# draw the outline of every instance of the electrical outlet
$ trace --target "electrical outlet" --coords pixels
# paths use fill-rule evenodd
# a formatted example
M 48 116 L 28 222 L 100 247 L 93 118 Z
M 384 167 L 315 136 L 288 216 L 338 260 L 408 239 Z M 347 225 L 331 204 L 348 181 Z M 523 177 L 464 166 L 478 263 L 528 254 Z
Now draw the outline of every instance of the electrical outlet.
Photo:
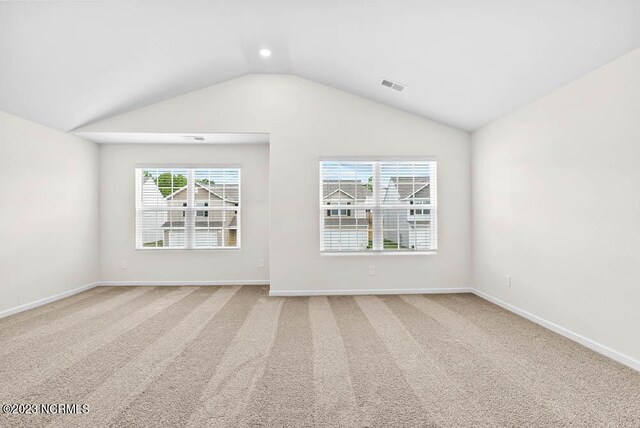
M 511 288 L 511 275 L 506 275 L 505 282 L 505 286 L 509 288 Z
M 259 259 L 258 262 L 257 267 L 260 268 L 265 268 L 265 260 L 263 259 Z
M 370 276 L 376 275 L 375 274 L 375 266 L 371 265 L 368 268 L 368 272 Z
M 121 269 L 127 269 L 127 260 L 121 260 L 121 261 L 120 265 Z

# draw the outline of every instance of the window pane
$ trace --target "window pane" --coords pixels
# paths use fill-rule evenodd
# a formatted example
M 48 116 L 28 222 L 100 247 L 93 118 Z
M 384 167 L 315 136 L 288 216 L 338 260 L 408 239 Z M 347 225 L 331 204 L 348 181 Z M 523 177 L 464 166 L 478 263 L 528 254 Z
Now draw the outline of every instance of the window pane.
M 336 208 L 321 210 L 322 222 L 321 243 L 323 251 L 364 251 L 372 249 L 371 240 L 371 215 L 368 209 L 358 209 L 353 206 L 364 206 L 373 204 L 373 164 L 369 162 L 342 162 L 326 161 L 321 163 L 322 185 L 321 205 L 336 205 Z
M 324 251 L 363 251 L 371 248 L 370 236 L 368 226 L 357 227 L 355 226 L 346 226 L 342 227 L 330 226 L 323 229 Z
M 428 250 L 432 249 L 432 224 L 430 214 L 417 215 L 413 210 L 405 209 L 400 210 L 386 209 L 382 211 L 383 237 L 383 248 L 386 250 Z
M 221 248 L 238 246 L 237 234 L 238 216 L 235 211 L 210 209 L 205 211 L 206 216 L 196 217 L 195 226 L 194 247 L 216 247 Z
M 170 205 L 169 201 L 181 197 L 175 195 L 181 194 L 186 201 L 187 170 L 183 169 L 144 169 L 142 172 L 142 182 L 141 205 L 145 207 L 166 207 Z
M 372 204 L 372 195 L 373 165 L 369 162 L 342 162 L 326 161 L 321 163 L 322 179 L 322 194 L 324 204 L 341 205 L 357 205 Z
M 163 238 L 161 247 L 186 247 L 185 226 L 185 222 L 181 211 L 170 211 L 167 216 L 167 220 L 161 225 Z
M 144 212 L 140 214 L 139 224 L 142 246 L 144 248 L 175 247 L 184 247 L 186 244 L 184 230 L 184 222 L 179 212 L 170 212 L 165 210 L 163 211 L 152 211 Z M 180 215 L 178 220 L 173 219 L 172 215 Z
M 370 236 L 371 226 L 369 218 L 358 218 L 354 216 L 346 217 L 348 216 L 332 216 L 323 218 L 323 227 L 324 251 L 361 251 L 370 248 Z
M 207 189 L 210 194 L 210 200 L 219 205 L 223 203 L 221 202 L 239 203 L 240 170 L 236 168 L 216 168 L 218 169 L 210 170 L 209 183 L 203 186 Z
M 424 203 L 430 203 L 431 162 L 406 162 L 381 162 L 380 170 L 381 192 L 381 203 L 384 205 L 398 205 L 413 204 L 417 202 Z
M 148 212 L 144 212 L 140 214 L 141 218 L 139 219 L 141 231 L 142 246 L 148 248 L 161 247 L 164 245 L 163 226 L 168 218 L 168 211 L 150 211 Z

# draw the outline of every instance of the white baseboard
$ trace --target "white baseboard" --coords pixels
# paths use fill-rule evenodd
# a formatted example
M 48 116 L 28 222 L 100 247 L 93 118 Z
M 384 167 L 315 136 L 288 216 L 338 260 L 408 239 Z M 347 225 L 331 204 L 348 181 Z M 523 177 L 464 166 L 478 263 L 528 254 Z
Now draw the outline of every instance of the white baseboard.
M 610 348 L 586 337 L 544 319 L 478 290 L 475 289 L 471 291 L 478 296 L 544 327 L 576 342 L 592 350 L 608 357 L 618 362 L 634 369 L 640 372 L 640 361 Z
M 268 285 L 270 284 L 269 280 L 227 280 L 225 281 L 99 281 L 97 285 L 104 286 L 214 286 L 237 285 Z
M 358 295 L 385 295 L 394 294 L 398 295 L 405 294 L 428 294 L 463 293 L 470 293 L 474 291 L 470 288 L 426 288 L 424 289 L 353 289 L 347 290 L 339 289 L 317 290 L 270 290 L 269 295 L 272 296 L 313 296 Z
M 93 283 L 89 284 L 51 296 L 41 299 L 35 301 L 2 311 L 0 313 L 0 318 L 6 317 L 17 313 L 21 312 L 59 300 L 90 289 L 95 287 L 99 285 L 97 281 Z

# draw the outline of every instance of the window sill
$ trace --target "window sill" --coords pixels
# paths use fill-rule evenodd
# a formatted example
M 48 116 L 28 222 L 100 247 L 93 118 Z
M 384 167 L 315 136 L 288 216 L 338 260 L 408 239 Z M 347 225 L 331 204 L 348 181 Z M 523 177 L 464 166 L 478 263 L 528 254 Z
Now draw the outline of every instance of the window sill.
M 347 251 L 337 252 L 320 252 L 320 255 L 324 257 L 343 256 L 410 256 L 418 256 L 433 255 L 437 255 L 437 250 L 429 250 L 425 251 L 355 251 L 351 252 Z

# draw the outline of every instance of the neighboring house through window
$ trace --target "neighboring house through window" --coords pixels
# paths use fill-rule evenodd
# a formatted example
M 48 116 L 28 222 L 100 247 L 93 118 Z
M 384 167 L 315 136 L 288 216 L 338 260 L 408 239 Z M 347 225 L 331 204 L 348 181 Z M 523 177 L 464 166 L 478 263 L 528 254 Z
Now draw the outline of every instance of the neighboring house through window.
M 346 209 L 330 209 L 332 210 L 327 210 L 327 216 L 332 216 L 334 217 L 343 216 L 347 217 L 351 215 L 351 211 Z M 327 201 L 327 205 L 331 205 L 331 202 Z M 350 201 L 345 204 L 350 205 Z
M 142 249 L 163 248 L 196 249 L 240 248 L 240 169 L 232 167 L 198 168 L 171 168 L 153 167 L 153 168 L 136 168 L 136 248 Z
M 414 209 L 410 210 L 410 216 L 414 216 L 415 215 L 419 216 L 424 215 L 429 215 L 429 210 L 427 209 Z M 418 206 L 422 205 L 426 205 L 430 202 L 426 201 L 414 201 L 413 198 L 410 198 L 409 203 L 412 205 L 418 205 Z
M 321 208 L 321 252 L 392 252 L 435 251 L 437 247 L 436 208 L 436 162 L 432 160 L 371 161 L 325 160 L 320 162 L 321 182 L 320 204 Z

